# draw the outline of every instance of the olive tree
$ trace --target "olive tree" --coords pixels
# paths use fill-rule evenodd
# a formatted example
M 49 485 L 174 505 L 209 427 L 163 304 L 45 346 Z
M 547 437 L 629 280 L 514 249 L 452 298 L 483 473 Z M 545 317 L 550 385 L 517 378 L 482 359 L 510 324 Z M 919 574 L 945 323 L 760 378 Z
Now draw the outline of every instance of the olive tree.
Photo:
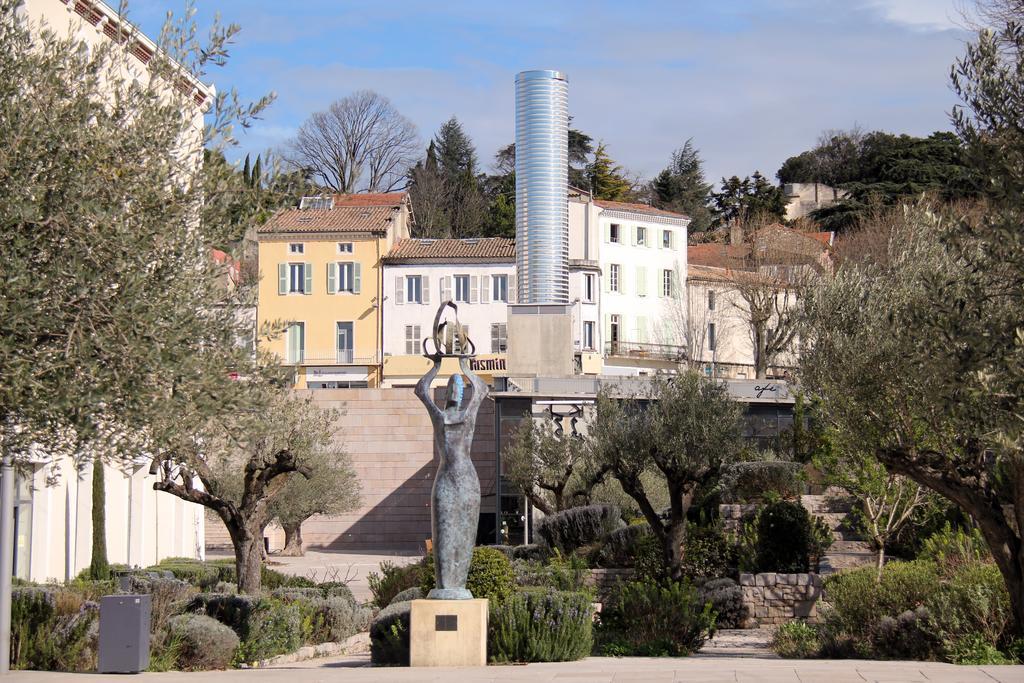
M 699 489 L 712 486 L 725 465 L 735 460 L 741 448 L 741 406 L 729 398 L 725 385 L 690 370 L 669 379 L 656 379 L 643 395 L 619 398 L 603 391 L 598 397 L 596 414 L 589 431 L 595 462 L 619 482 L 624 492 L 634 500 L 662 546 L 663 556 L 668 575 L 675 580 L 682 577 L 682 550 L 686 532 L 687 513 Z M 656 507 L 644 482 L 644 473 L 654 473 L 667 486 L 669 506 L 665 515 Z
M 300 473 L 289 474 L 281 491 L 270 500 L 269 509 L 271 517 L 280 524 L 285 534 L 285 544 L 281 554 L 287 556 L 300 556 L 304 553 L 301 529 L 303 522 L 315 515 L 335 515 L 354 510 L 360 503 L 360 486 L 347 452 L 332 440 L 318 444 L 299 460 L 309 471 L 307 476 Z M 330 438 L 329 426 L 325 432 L 325 437 Z

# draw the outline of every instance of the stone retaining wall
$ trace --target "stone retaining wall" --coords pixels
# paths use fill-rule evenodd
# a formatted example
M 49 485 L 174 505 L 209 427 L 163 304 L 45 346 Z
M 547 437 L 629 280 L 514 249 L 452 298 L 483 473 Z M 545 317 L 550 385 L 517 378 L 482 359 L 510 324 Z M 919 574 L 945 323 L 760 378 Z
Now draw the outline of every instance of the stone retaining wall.
M 803 574 L 759 573 L 761 574 L 740 574 L 740 583 L 743 593 L 743 600 L 749 611 L 750 618 L 760 626 L 784 623 L 796 619 L 801 619 L 816 622 L 818 617 L 817 603 L 822 594 L 822 578 L 816 574 Z
M 632 579 L 635 571 L 631 568 L 612 568 L 608 569 L 591 569 L 588 585 L 594 586 L 596 591 L 598 600 L 603 601 L 608 597 L 611 591 L 618 582 L 626 582 Z
M 722 530 L 727 533 L 734 534 L 741 532 L 743 518 L 754 513 L 762 506 L 756 502 L 749 504 L 719 504 L 719 515 L 721 522 Z

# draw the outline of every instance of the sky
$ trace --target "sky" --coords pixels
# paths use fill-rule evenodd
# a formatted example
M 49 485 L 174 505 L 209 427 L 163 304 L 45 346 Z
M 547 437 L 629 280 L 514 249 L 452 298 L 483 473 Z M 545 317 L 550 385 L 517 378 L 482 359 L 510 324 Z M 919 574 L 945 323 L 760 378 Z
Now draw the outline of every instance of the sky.
M 518 70 L 553 68 L 568 73 L 572 125 L 606 144 L 610 155 L 628 171 L 650 179 L 668 163 L 670 154 L 690 137 L 702 155 L 708 180 L 760 171 L 772 178 L 784 159 L 812 147 L 822 130 L 852 127 L 918 135 L 949 129 L 949 113 L 957 99 L 949 86 L 949 68 L 972 36 L 962 28 L 958 0 L 656 0 L 564 2 L 527 0 L 492 2 L 449 0 L 445 2 L 308 0 L 291 2 L 263 0 L 197 0 L 199 25 L 208 27 L 215 14 L 241 26 L 227 66 L 215 69 L 205 78 L 220 90 L 234 89 L 251 100 L 272 91 L 278 98 L 260 121 L 239 136 L 240 146 L 231 157 L 282 147 L 309 115 L 354 91 L 368 88 L 388 97 L 417 127 L 424 147 L 442 123 L 454 114 L 474 140 L 483 171 L 491 170 L 495 151 L 513 140 L 513 83 Z M 182 0 L 130 0 L 129 17 L 155 37 L 167 11 L 182 12 Z

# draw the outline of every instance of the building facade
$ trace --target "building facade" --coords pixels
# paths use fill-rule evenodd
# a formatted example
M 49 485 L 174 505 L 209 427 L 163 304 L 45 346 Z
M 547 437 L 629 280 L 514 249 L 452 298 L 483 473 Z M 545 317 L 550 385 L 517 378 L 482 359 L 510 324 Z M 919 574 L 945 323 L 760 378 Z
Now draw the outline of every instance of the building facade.
M 682 359 L 685 348 L 683 335 L 668 314 L 675 302 L 682 298 L 687 266 L 687 227 L 690 219 L 683 215 L 653 208 L 645 205 L 597 200 L 593 203 L 599 208 L 597 231 L 600 241 L 598 259 L 602 281 L 599 307 L 602 324 L 603 374 L 620 375 L 648 374 L 662 367 L 672 367 Z
M 489 382 L 505 373 L 507 342 L 507 305 L 515 302 L 515 242 L 506 238 L 470 238 L 466 239 L 405 239 L 397 241 L 384 258 L 384 354 L 383 358 L 384 386 L 413 386 L 430 367 L 430 361 L 423 356 L 422 341 L 431 334 L 437 308 L 445 300 L 452 300 L 458 308 L 458 316 L 475 346 L 476 358 L 470 361 L 475 372 Z M 446 359 L 434 383 L 443 384 L 458 367 L 457 360 Z
M 313 389 L 375 387 L 381 384 L 382 373 L 384 277 L 382 259 L 397 240 L 408 237 L 411 214 L 407 193 L 382 193 L 303 198 L 299 207 L 280 210 L 257 231 L 260 277 L 257 312 L 257 330 L 273 327 L 278 333 L 263 344 L 296 370 L 295 387 Z

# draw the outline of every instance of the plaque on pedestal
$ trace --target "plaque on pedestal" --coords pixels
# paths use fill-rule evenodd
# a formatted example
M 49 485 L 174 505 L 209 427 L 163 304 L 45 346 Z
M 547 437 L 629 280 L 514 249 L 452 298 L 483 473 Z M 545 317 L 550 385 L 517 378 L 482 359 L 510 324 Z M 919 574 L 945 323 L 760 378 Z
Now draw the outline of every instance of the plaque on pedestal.
M 487 662 L 488 599 L 448 600 L 412 600 L 410 618 L 410 666 L 415 667 L 458 667 L 485 666 Z

